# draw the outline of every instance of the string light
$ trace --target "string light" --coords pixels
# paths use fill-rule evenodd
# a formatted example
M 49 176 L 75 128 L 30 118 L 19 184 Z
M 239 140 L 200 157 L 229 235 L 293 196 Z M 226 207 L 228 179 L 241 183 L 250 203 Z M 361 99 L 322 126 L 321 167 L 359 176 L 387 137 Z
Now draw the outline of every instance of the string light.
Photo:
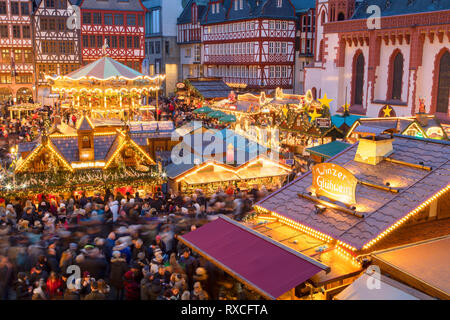
M 334 239 L 331 237 L 325 234 L 314 229 L 287 218 L 276 213 L 277 212 L 272 212 L 266 209 L 259 206 L 254 207 L 257 212 L 264 213 L 269 213 L 277 218 L 285 224 L 290 226 L 295 229 L 299 230 L 313 237 L 321 240 L 328 243 L 333 241 Z
M 450 184 L 435 194 L 417 207 L 388 228 L 382 232 L 375 238 L 368 242 L 363 246 L 363 249 L 366 250 L 372 246 L 383 238 L 390 233 L 399 227 L 414 215 L 421 211 L 422 210 L 434 201 L 440 197 L 446 192 L 450 189 Z
M 152 77 L 145 75 L 143 75 L 132 78 L 128 78 L 124 76 L 113 76 L 106 78 L 100 78 L 93 76 L 83 76 L 79 78 L 72 78 L 66 75 L 61 76 L 61 75 L 55 77 L 48 75 L 44 76 L 47 81 L 49 79 L 54 81 L 59 80 L 69 80 L 73 81 L 88 80 L 106 81 L 115 80 L 124 80 L 128 81 L 145 80 L 155 81 L 156 80 L 164 80 L 166 76 L 166 75 L 162 74 Z

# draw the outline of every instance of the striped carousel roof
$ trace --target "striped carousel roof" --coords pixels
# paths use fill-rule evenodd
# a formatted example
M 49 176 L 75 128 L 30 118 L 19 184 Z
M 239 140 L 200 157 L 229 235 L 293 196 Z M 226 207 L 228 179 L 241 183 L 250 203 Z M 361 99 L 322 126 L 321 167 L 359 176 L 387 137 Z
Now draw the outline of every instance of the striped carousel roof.
M 109 57 L 103 57 L 81 68 L 64 76 L 70 78 L 74 80 L 78 80 L 85 77 L 93 77 L 98 79 L 103 80 L 116 77 L 120 77 L 129 79 L 133 79 L 144 76 L 143 74 L 113 59 Z

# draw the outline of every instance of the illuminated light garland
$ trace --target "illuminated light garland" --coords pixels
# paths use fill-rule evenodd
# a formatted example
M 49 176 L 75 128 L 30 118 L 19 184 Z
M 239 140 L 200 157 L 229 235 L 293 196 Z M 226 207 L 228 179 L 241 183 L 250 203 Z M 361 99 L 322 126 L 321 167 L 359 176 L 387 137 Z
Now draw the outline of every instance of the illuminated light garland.
M 137 149 L 138 149 L 139 152 L 145 156 L 143 157 L 146 157 L 150 162 L 150 164 L 156 164 L 156 162 L 137 144 L 130 138 L 130 140 L 129 140 L 133 146 Z
M 71 163 L 72 168 L 76 169 L 95 168 L 102 168 L 105 166 L 105 162 L 103 161 L 96 161 L 94 162 L 85 162 L 75 163 Z
M 94 128 L 95 127 L 91 121 L 89 117 L 85 116 L 81 116 L 83 117 L 79 120 L 79 126 L 78 124 L 77 129 L 78 131 L 80 127 L 83 122 L 84 119 L 86 119 L 88 123 L 91 127 L 92 128 Z
M 125 145 L 126 143 L 126 141 L 123 141 L 113 154 L 104 167 L 104 169 L 107 169 L 110 165 L 119 152 L 120 152 Z
M 358 261 L 354 255 L 350 253 L 346 250 L 338 246 L 336 246 L 336 251 L 338 255 L 341 255 L 346 258 L 351 260 L 352 264 L 357 267 L 362 267 L 362 264 Z
M 198 171 L 206 168 L 210 166 L 216 166 L 221 168 L 231 173 L 236 174 L 236 171 L 226 165 L 218 163 L 214 161 L 207 161 L 202 164 L 197 168 L 194 170 L 190 172 L 188 172 L 183 175 L 175 180 L 175 182 L 179 182 L 184 179 L 192 175 L 197 173 Z
M 104 136 L 115 135 L 118 133 L 114 132 L 101 132 L 99 133 L 94 133 L 94 136 Z
M 331 237 L 323 233 L 299 223 L 280 215 L 276 213 L 260 207 L 258 206 L 254 206 L 255 210 L 264 213 L 269 213 L 279 219 L 279 220 L 295 229 L 299 230 L 309 235 L 328 243 L 333 241 L 334 239 Z
M 358 250 L 354 247 L 346 243 L 339 240 L 337 240 L 337 243 L 338 245 L 348 249 L 352 251 L 356 251 Z
M 71 165 L 67 162 L 67 160 L 60 155 L 59 152 L 55 151 L 57 150 L 53 148 L 53 145 L 50 140 L 49 143 L 47 145 L 57 156 L 60 161 L 69 169 L 69 171 L 73 172 L 74 170 Z
M 98 88 L 91 89 L 85 88 L 78 89 L 76 88 L 52 87 L 51 91 L 57 91 L 65 93 L 73 93 L 71 92 L 80 93 L 84 92 L 89 93 L 97 93 L 95 92 L 101 93 L 106 92 L 104 93 L 112 92 L 116 93 L 123 92 L 134 92 L 138 93 L 154 91 L 159 91 L 161 87 L 157 87 L 151 86 L 152 87 L 140 88 L 133 88 L 129 89 L 125 88 L 117 89 L 111 88 L 107 88 L 103 90 Z
M 400 226 L 410 218 L 425 208 L 435 200 L 439 198 L 441 196 L 446 192 L 450 190 L 450 184 L 435 194 L 417 207 L 406 215 L 381 233 L 375 238 L 365 244 L 363 247 L 364 250 L 368 249 L 376 243 L 394 230 L 398 228 Z
M 88 80 L 106 81 L 115 80 L 124 80 L 128 81 L 145 80 L 155 81 L 156 80 L 164 80 L 166 76 L 166 75 L 162 74 L 151 77 L 146 75 L 138 76 L 134 78 L 129 78 L 122 76 L 113 76 L 106 78 L 98 78 L 94 76 L 83 76 L 79 78 L 72 78 L 65 75 L 63 76 L 59 76 L 55 77 L 48 75 L 44 76 L 46 80 L 50 79 L 54 81 L 59 80 L 69 80 L 73 81 Z
M 245 164 L 237 168 L 236 173 L 242 170 L 246 169 L 250 166 L 257 163 L 257 162 L 261 162 L 275 165 L 276 166 L 281 169 L 284 169 L 290 171 L 291 169 L 290 167 L 281 163 L 265 158 L 262 156 L 258 156 L 258 157 Z
M 74 138 L 79 136 L 75 134 L 70 135 L 72 134 L 64 135 L 66 134 L 58 134 L 54 133 L 56 134 L 50 134 L 49 137 L 54 138 Z
M 34 159 L 36 155 L 44 146 L 41 144 L 25 159 L 20 158 L 19 160 L 22 159 L 22 162 L 17 166 L 15 170 L 16 172 L 20 172 L 22 168 L 23 168 L 25 164 Z

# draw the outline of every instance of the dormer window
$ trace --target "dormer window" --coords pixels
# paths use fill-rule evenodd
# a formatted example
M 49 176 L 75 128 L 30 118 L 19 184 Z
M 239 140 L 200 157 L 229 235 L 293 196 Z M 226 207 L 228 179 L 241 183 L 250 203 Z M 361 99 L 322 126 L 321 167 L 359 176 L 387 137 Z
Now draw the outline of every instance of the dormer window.
M 234 3 L 234 9 L 235 11 L 242 10 L 243 8 L 243 4 L 244 0 L 235 0 Z
M 195 23 L 197 22 L 197 5 L 194 3 L 191 8 L 191 10 L 192 22 Z
M 82 141 L 82 148 L 91 148 L 90 137 L 88 136 L 83 136 Z

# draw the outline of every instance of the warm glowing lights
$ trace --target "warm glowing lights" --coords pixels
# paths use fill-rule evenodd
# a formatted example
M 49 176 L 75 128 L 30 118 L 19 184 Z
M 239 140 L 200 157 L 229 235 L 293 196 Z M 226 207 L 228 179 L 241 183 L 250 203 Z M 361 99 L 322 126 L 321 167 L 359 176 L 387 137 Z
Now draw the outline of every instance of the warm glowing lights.
M 429 205 L 434 201 L 440 197 L 446 192 L 450 189 L 450 184 L 444 188 L 428 199 L 416 208 L 410 212 L 405 216 L 392 225 L 381 233 L 375 238 L 370 241 L 363 246 L 364 250 L 368 249 L 391 232 L 399 227 L 410 218 L 425 208 Z
M 269 213 L 280 221 L 289 226 L 293 228 L 301 231 L 309 235 L 321 240 L 325 242 L 329 242 L 333 241 L 333 238 L 316 230 L 289 219 L 282 216 L 274 212 L 270 212 L 270 211 L 264 208 L 257 206 L 254 207 L 257 212 L 266 214 Z
M 78 78 L 73 78 L 66 76 L 60 76 L 54 77 L 49 75 L 45 75 L 45 79 L 47 80 L 49 79 L 54 81 L 57 80 L 73 80 L 71 81 L 88 80 L 106 81 L 115 80 L 124 80 L 128 81 L 145 80 L 155 81 L 157 80 L 161 81 L 165 79 L 166 76 L 164 74 L 160 74 L 153 77 L 147 76 L 146 75 L 138 76 L 134 78 L 129 78 L 122 76 L 116 77 L 118 76 L 113 76 L 106 78 L 99 78 L 92 76 L 85 76 Z
M 291 168 L 288 166 L 265 158 L 260 156 L 236 168 L 231 166 L 213 161 L 209 161 L 205 162 L 198 167 L 191 171 L 189 171 L 179 177 L 175 179 L 175 182 L 179 182 L 200 171 L 201 170 L 211 166 L 217 167 L 236 175 L 239 177 L 239 172 L 246 169 L 250 166 L 256 164 L 257 162 L 261 162 L 265 165 L 273 165 L 279 168 L 287 171 L 286 173 L 291 171 Z
M 94 162 L 85 162 L 75 163 L 71 163 L 72 168 L 76 169 L 95 168 L 102 168 L 105 166 L 105 162 L 101 161 L 96 161 Z

